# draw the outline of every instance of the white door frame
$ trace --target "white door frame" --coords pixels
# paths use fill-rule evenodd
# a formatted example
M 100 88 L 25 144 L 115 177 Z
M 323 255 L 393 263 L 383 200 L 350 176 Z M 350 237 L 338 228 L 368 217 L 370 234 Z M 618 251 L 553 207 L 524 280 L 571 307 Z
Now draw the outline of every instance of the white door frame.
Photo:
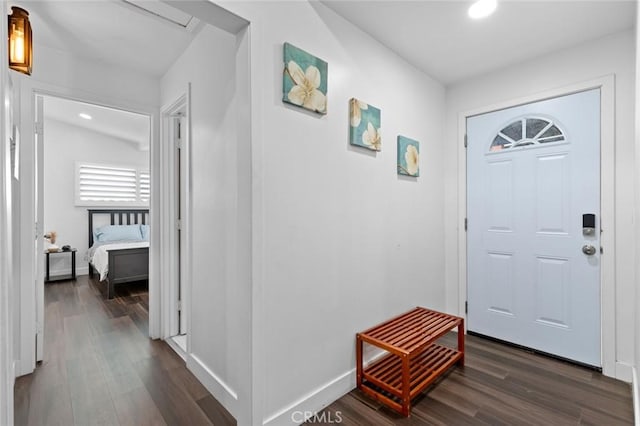
M 601 89 L 601 175 L 601 227 L 603 231 L 601 235 L 601 245 L 604 251 L 601 257 L 601 321 L 602 337 L 601 342 L 603 374 L 612 377 L 626 377 L 627 371 L 619 371 L 623 367 L 616 364 L 615 296 L 615 123 L 615 75 L 608 75 L 603 77 L 540 93 L 494 104 L 461 113 L 458 118 L 458 171 L 458 288 L 458 312 L 466 318 L 465 305 L 467 298 L 467 236 L 464 225 L 467 212 L 466 198 L 467 194 L 467 167 L 465 141 L 467 117 L 491 112 L 592 89 Z
M 0 258 L 0 424 L 14 424 L 14 401 L 13 397 L 15 377 L 14 367 L 13 326 L 13 311 L 17 296 L 13 290 L 13 282 L 15 278 L 13 267 L 12 245 L 14 239 L 18 237 L 17 233 L 12 233 L 12 216 L 13 212 L 11 201 L 10 149 L 8 135 L 11 130 L 9 122 L 9 108 L 14 108 L 13 99 L 8 106 L 5 100 L 7 99 L 10 80 L 7 59 L 7 47 L 5 43 L 0 49 L 0 98 L 2 102 L 0 109 L 0 198 L 0 233 L 4 236 L 0 240 L 0 250 L 2 254 Z M 0 24 L 0 33 L 7 34 L 7 23 L 5 18 Z M 7 10 L 7 1 L 1 0 L 0 5 L 3 11 Z
M 189 191 L 191 178 L 190 130 L 191 126 L 190 93 L 191 87 L 189 83 L 186 91 L 174 101 L 161 109 L 161 166 L 164 171 L 162 183 L 163 189 L 161 195 L 161 244 L 160 255 L 162 267 L 162 319 L 161 338 L 167 339 L 175 335 L 175 330 L 178 325 L 177 309 L 174 303 L 177 299 L 177 289 L 175 281 L 178 272 L 177 257 L 177 246 L 180 242 L 175 240 L 175 230 L 177 220 L 176 211 L 177 200 L 174 193 L 177 177 L 175 171 L 176 151 L 173 145 L 173 136 L 172 119 L 178 111 L 185 111 L 186 123 L 181 139 L 182 146 L 181 150 L 182 174 L 186 179 L 181 180 L 181 199 L 182 203 L 181 234 L 182 245 L 181 258 L 183 266 L 180 270 L 180 281 L 182 285 L 182 296 L 183 312 L 187 313 L 186 323 L 187 333 L 187 354 L 190 349 L 189 329 L 191 309 L 190 289 L 191 277 L 191 196 Z
M 157 142 L 159 110 L 155 107 L 131 103 L 117 99 L 112 99 L 73 88 L 59 86 L 34 80 L 29 78 L 22 78 L 20 82 L 21 110 L 20 119 L 21 141 L 21 175 L 32 177 L 20 180 L 21 212 L 22 221 L 18 232 L 20 241 L 31 241 L 36 214 L 34 205 L 35 185 L 33 174 L 34 143 L 35 101 L 36 95 L 58 97 L 146 115 L 150 117 L 150 160 L 151 182 L 157 181 L 160 175 L 159 159 Z M 21 246 L 21 259 L 20 330 L 20 341 L 16 366 L 16 376 L 32 373 L 36 366 L 36 343 L 34 337 L 39 326 L 36 322 L 38 305 L 36 297 L 40 297 L 34 284 L 33 263 L 41 260 L 33 259 L 32 245 L 28 243 L 28 247 Z M 149 334 L 151 338 L 158 338 L 160 329 L 160 293 L 158 264 L 156 244 L 152 240 L 150 248 L 149 283 Z M 158 200 L 158 187 L 152 184 L 150 205 L 151 219 L 151 235 L 158 235 L 159 231 L 154 215 L 160 211 Z M 43 162 L 40 161 L 38 173 L 43 174 Z
M 36 362 L 42 361 L 44 354 L 44 319 L 45 315 L 44 298 L 44 267 L 43 263 L 44 259 L 44 240 L 39 236 L 44 235 L 43 225 L 44 211 L 44 138 L 44 96 L 34 91 L 34 98 L 35 128 L 33 142 L 35 142 L 35 160 L 33 177 L 35 175 L 34 196 L 32 199 L 35 203 L 34 208 L 35 217 L 40 219 L 35 224 L 36 235 L 35 252 L 35 263 L 34 267 L 36 290 Z M 33 245 L 31 248 L 33 254 Z

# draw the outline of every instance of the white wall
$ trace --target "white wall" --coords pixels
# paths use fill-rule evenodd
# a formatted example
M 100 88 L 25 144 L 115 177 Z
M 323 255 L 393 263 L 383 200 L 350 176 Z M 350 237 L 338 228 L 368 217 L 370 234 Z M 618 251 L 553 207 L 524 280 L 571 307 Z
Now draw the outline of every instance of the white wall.
M 44 219 L 43 228 L 45 232 L 54 230 L 59 234 L 56 243 L 59 247 L 68 244 L 77 249 L 76 258 L 77 275 L 88 274 L 86 259 L 88 247 L 88 220 L 87 209 L 100 207 L 75 206 L 75 172 L 76 162 L 131 167 L 141 170 L 149 170 L 149 152 L 139 150 L 136 144 L 55 120 L 47 118 L 47 102 L 45 97 L 44 176 Z M 50 255 L 50 276 L 69 274 L 71 266 L 70 255 Z
M 160 95 L 159 88 L 159 79 L 139 72 L 127 69 L 125 65 L 119 67 L 76 56 L 72 53 L 55 49 L 42 45 L 35 45 L 34 50 L 37 54 L 37 60 L 31 77 L 23 77 L 35 81 L 57 86 L 61 89 L 73 89 L 74 93 L 85 93 L 92 98 L 99 94 L 104 101 L 111 100 L 115 103 L 127 103 L 148 106 L 155 106 L 159 104 Z
M 249 202 L 251 196 L 242 186 L 243 181 L 249 181 L 251 170 L 251 158 L 241 154 L 249 144 L 242 142 L 236 129 L 238 125 L 238 93 L 236 78 L 237 41 L 235 36 L 211 26 L 206 26 L 161 80 L 162 105 L 169 106 L 187 91 L 187 84 L 191 82 L 191 132 L 188 155 L 190 159 L 190 212 L 188 228 L 193 231 L 188 234 L 191 256 L 190 260 L 191 294 L 188 365 L 218 400 L 222 402 L 241 424 L 248 424 L 251 404 L 251 281 L 247 274 L 251 266 L 246 257 L 250 252 L 249 239 L 242 237 L 250 234 L 249 222 L 243 221 L 243 216 L 250 217 L 242 205 Z
M 265 422 L 272 424 L 290 424 L 293 410 L 318 409 L 355 386 L 355 333 L 418 305 L 444 310 L 443 193 L 442 145 L 445 88 L 317 2 L 281 2 L 238 4 L 231 2 L 224 5 L 251 22 L 253 131 L 254 202 L 254 295 L 254 346 L 264 348 L 253 361 L 255 370 L 265 375 L 254 382 Z M 329 62 L 328 115 L 319 116 L 282 103 L 282 44 L 287 41 Z M 381 109 L 383 148 L 377 155 L 348 145 L 348 100 L 354 96 Z M 421 141 L 421 176 L 417 179 L 396 176 L 396 137 L 400 134 Z
M 458 118 L 463 112 L 567 86 L 615 73 L 615 239 L 616 249 L 615 270 L 615 282 L 605 282 L 604 286 L 615 286 L 616 358 L 618 369 L 615 375 L 629 381 L 630 366 L 634 363 L 634 339 L 633 330 L 635 303 L 631 296 L 635 294 L 634 275 L 634 236 L 633 211 L 634 189 L 633 181 L 634 165 L 634 141 L 633 137 L 634 115 L 634 35 L 632 31 L 626 31 L 592 42 L 531 60 L 527 62 L 453 85 L 447 89 L 446 145 L 444 161 L 446 198 L 444 211 L 446 232 L 445 244 L 446 260 L 447 311 L 458 312 L 459 295 L 458 290 L 458 231 L 462 232 L 458 225 L 458 200 L 465 195 L 458 192 L 459 177 L 463 171 L 458 168 L 458 154 L 461 138 L 458 132 Z M 609 247 L 603 247 L 606 254 Z
M 637 11 L 635 33 L 636 37 L 635 42 L 635 136 L 635 184 L 634 188 L 635 196 L 635 223 L 636 227 L 635 240 L 636 244 L 635 273 L 635 295 L 634 300 L 636 301 L 635 312 L 635 361 L 634 380 L 633 387 L 635 420 L 636 424 L 640 424 L 640 383 L 638 383 L 638 370 L 640 370 L 640 266 L 640 224 L 640 183 L 640 111 L 639 107 L 640 103 L 640 7 L 637 7 Z

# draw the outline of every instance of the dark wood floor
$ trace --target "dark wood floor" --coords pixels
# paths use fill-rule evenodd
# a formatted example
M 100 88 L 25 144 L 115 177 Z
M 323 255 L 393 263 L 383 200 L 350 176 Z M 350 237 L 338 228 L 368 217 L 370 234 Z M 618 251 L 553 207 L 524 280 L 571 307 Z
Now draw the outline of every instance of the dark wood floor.
M 631 389 L 629 384 L 608 378 L 594 371 L 474 336 L 466 336 L 466 347 L 465 368 L 455 367 L 448 374 L 415 400 L 411 417 L 404 418 L 356 390 L 352 391 L 326 408 L 324 412 L 309 420 L 308 424 L 314 424 L 314 420 L 337 421 L 346 426 L 355 425 L 522 425 L 558 426 L 563 425 L 589 425 L 608 426 L 633 424 L 633 413 Z M 456 335 L 451 333 L 442 339 L 453 348 L 456 343 Z
M 15 425 L 86 425 L 95 424 L 118 425 L 235 425 L 235 421 L 185 367 L 184 362 L 164 342 L 148 340 L 148 295 L 145 283 L 116 287 L 116 298 L 110 301 L 104 298 L 104 286 L 82 275 L 78 280 L 46 284 L 45 359 L 33 374 L 17 379 L 15 390 Z M 378 425 L 596 425 L 609 426 L 634 424 L 630 385 L 603 376 L 596 372 L 473 336 L 466 336 L 466 367 L 456 368 L 415 400 L 411 417 L 405 419 L 355 390 L 329 406 L 326 410 L 310 420 L 309 424 Z M 443 340 L 455 346 L 455 336 L 447 335 Z
M 165 342 L 148 339 L 148 296 L 146 282 L 117 286 L 114 300 L 105 300 L 105 286 L 81 275 L 76 281 L 64 281 L 45 285 L 45 343 L 44 360 L 34 373 L 17 379 L 15 387 L 15 424 L 20 425 L 209 425 L 224 426 L 237 424 L 230 415 L 186 368 L 184 362 Z

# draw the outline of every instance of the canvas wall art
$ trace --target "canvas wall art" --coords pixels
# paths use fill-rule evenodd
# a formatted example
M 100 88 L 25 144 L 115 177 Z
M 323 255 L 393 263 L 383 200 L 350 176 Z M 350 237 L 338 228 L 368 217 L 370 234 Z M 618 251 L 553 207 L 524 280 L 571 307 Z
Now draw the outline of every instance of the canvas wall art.
M 418 177 L 419 175 L 419 142 L 403 136 L 398 136 L 397 143 L 397 173 L 403 175 Z
M 284 50 L 283 101 L 321 114 L 327 114 L 328 63 L 288 43 L 284 43 Z
M 349 101 L 350 105 L 349 109 L 350 113 L 350 144 L 362 147 L 377 151 L 381 151 L 381 112 L 378 108 L 354 98 Z

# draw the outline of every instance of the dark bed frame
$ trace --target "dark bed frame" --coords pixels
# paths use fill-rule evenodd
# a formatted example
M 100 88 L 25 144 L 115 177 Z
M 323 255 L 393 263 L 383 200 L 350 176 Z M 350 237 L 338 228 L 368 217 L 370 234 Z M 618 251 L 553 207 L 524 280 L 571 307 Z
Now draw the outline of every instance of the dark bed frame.
M 108 300 L 114 298 L 114 289 L 115 285 L 135 281 L 148 280 L 149 250 L 146 246 L 145 248 L 136 248 L 113 250 L 108 251 L 107 295 Z M 94 216 L 110 216 L 110 225 L 117 225 L 148 224 L 149 209 L 88 209 L 88 229 L 89 247 L 93 246 Z M 94 272 L 93 266 L 89 262 L 89 276 L 92 277 Z

